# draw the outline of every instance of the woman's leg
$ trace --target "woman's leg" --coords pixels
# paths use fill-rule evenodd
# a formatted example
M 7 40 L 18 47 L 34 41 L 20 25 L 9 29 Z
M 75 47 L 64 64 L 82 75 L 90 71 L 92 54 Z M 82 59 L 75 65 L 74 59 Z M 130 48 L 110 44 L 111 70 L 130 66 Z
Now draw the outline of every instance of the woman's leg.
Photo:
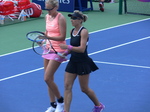
M 77 75 L 75 74 L 73 74 L 66 72 L 65 77 L 65 82 L 64 80 L 65 86 L 64 99 L 64 108 L 65 112 L 70 112 L 70 107 L 72 99 L 72 89 L 74 82 L 75 78 L 76 80 Z
M 104 12 L 104 0 L 99 0 L 99 7 L 102 12 Z
M 54 81 L 54 74 L 58 68 L 60 64 L 59 62 L 52 60 L 50 60 L 47 65 L 45 72 L 44 79 L 48 86 L 51 91 L 49 91 L 50 93 L 53 92 L 53 93 L 57 98 L 58 99 L 61 97 L 57 86 Z
M 44 79 L 48 86 L 48 90 L 50 98 L 51 106 L 54 108 L 47 108 L 49 109 L 45 112 L 51 112 L 51 109 L 53 112 L 55 107 L 56 108 L 56 111 L 64 109 L 63 108 L 63 98 L 61 96 L 57 86 L 54 82 L 54 74 L 58 68 L 61 63 L 58 62 L 53 60 L 48 60 L 44 59 L 44 66 L 45 72 Z M 56 98 L 57 98 L 58 103 L 57 103 L 58 105 L 56 105 L 55 97 Z M 57 106 L 57 109 L 56 107 Z
M 85 93 L 92 101 L 95 105 L 96 106 L 100 106 L 100 103 L 97 98 L 93 90 L 89 88 L 88 83 L 89 85 L 89 74 L 87 75 L 79 75 L 78 77 L 80 85 L 81 91 Z
M 48 91 L 50 99 L 50 102 L 55 102 L 55 96 L 51 90 L 51 88 L 50 90 L 48 86 Z M 48 65 L 49 61 L 50 60 L 45 59 L 44 60 L 44 70 L 45 72 Z M 45 81 L 45 77 L 44 75 L 44 79 Z

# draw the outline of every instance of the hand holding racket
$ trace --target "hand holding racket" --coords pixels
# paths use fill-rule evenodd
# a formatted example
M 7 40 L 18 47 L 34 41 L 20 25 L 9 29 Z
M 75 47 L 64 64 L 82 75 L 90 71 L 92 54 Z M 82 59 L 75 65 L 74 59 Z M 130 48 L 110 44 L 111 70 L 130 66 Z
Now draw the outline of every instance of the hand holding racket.
M 35 39 L 41 36 L 45 36 L 46 35 L 42 32 L 37 31 L 33 31 L 26 34 L 27 39 L 34 42 L 34 41 L 38 39 Z M 39 42 L 41 40 L 42 41 L 44 39 L 39 38 Z
M 65 49 L 65 52 L 62 54 L 66 56 L 69 54 L 70 54 L 71 50 L 72 50 L 73 46 L 64 44 L 61 44 L 59 45 L 61 49 Z
M 58 55 L 62 58 L 66 58 L 64 55 L 56 51 L 53 47 L 50 41 L 50 39 L 46 38 L 45 34 L 42 32 L 37 31 L 34 31 L 27 33 L 26 36 L 27 39 L 33 42 L 32 47 L 33 51 L 38 54 L 40 55 L 51 54 L 49 53 L 54 53 Z

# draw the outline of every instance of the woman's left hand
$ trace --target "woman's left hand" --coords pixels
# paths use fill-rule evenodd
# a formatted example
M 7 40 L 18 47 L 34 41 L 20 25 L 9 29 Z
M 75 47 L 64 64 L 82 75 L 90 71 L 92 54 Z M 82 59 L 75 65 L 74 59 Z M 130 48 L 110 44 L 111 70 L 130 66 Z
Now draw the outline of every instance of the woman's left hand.
M 59 45 L 61 49 L 67 49 L 68 47 L 69 46 L 65 44 L 61 44 Z

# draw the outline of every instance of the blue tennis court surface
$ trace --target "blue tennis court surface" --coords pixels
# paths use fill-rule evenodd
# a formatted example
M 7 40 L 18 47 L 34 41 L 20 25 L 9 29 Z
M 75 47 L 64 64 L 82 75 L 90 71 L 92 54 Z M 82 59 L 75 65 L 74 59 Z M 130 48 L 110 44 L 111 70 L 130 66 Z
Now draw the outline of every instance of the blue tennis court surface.
M 90 39 L 89 43 L 88 50 L 90 56 L 96 63 L 100 69 L 98 71 L 91 73 L 90 86 L 95 92 L 99 99 L 106 107 L 104 112 L 150 112 L 150 19 L 140 21 L 136 22 L 118 26 L 90 33 Z M 44 112 L 49 105 L 49 99 L 46 85 L 43 79 L 43 59 L 32 51 L 32 49 L 27 49 L 21 51 L 8 54 L 1 56 L 0 61 L 1 65 L 0 66 L 0 112 Z M 79 87 L 78 80 L 76 80 L 73 90 L 73 99 L 71 107 L 71 112 L 91 112 L 93 107 L 93 103 L 89 100 L 87 96 L 81 92 Z M 55 81 L 59 88 L 62 95 L 64 91 L 63 83 L 64 79 L 64 70 L 67 62 L 63 62 L 55 75 Z M 69 38 L 66 42 L 69 43 Z

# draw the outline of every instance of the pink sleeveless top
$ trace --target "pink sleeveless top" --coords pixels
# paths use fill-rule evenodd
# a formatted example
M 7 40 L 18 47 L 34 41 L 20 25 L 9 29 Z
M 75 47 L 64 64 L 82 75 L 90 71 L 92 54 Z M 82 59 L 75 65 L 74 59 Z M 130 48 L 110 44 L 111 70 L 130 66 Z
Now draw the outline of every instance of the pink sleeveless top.
M 51 37 L 55 37 L 60 36 L 60 31 L 59 24 L 58 20 L 59 22 L 59 17 L 61 14 L 62 13 L 58 13 L 56 17 L 55 17 L 53 21 L 50 21 L 50 15 L 47 14 L 46 17 L 46 25 L 47 35 Z M 62 52 L 66 51 L 62 49 L 59 47 L 59 44 L 62 44 L 60 43 L 65 44 L 66 44 L 66 41 L 58 41 L 50 40 L 52 44 L 52 45 L 57 52 Z

